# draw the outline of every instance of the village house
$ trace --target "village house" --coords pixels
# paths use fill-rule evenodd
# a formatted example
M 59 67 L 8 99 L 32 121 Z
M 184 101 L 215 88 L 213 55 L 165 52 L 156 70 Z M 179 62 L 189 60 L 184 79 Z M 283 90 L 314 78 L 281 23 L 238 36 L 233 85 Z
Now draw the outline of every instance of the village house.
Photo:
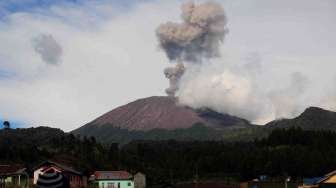
M 87 187 L 87 178 L 81 172 L 77 171 L 70 167 L 51 161 L 46 161 L 35 167 L 33 178 L 33 183 L 35 186 L 37 182 L 40 174 L 44 175 L 43 174 L 48 171 L 52 170 L 61 174 L 68 179 L 69 183 L 71 188 L 76 188 Z
M 0 188 L 11 187 L 18 187 L 16 188 L 27 187 L 29 184 L 29 176 L 26 170 L 27 169 L 20 165 L 0 165 Z
M 101 188 L 134 188 L 134 180 L 132 174 L 126 171 L 95 171 L 93 175 L 91 176 L 89 180 L 90 182 L 90 187 Z

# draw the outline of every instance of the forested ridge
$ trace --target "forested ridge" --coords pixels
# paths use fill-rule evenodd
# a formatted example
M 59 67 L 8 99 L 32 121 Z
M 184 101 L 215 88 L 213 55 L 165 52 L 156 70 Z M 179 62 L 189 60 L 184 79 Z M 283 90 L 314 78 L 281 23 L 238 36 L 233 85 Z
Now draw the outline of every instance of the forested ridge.
M 298 128 L 282 129 L 275 129 L 266 137 L 249 141 L 228 142 L 224 141 L 195 141 L 157 140 L 133 141 L 125 145 L 120 145 L 116 143 L 101 144 L 93 137 L 84 137 L 67 133 L 60 130 L 44 127 L 36 128 L 9 130 L 0 130 L 0 163 L 19 163 L 31 167 L 44 160 L 55 160 L 77 168 L 88 173 L 94 170 L 115 170 L 119 169 L 128 170 L 132 172 L 141 171 L 145 173 L 150 184 L 193 180 L 196 176 L 200 179 L 220 178 L 229 176 L 241 180 L 248 180 L 260 175 L 281 176 L 290 176 L 295 178 L 320 176 L 328 172 L 336 169 L 336 133 L 331 131 L 309 131 Z

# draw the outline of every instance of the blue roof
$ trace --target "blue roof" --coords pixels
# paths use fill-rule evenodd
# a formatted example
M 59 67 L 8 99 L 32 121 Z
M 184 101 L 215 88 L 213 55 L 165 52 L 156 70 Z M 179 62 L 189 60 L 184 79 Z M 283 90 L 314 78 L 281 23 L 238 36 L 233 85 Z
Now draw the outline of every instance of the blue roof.
M 324 177 L 316 177 L 312 178 L 304 178 L 303 180 L 303 184 L 308 185 L 312 185 L 317 183 L 317 182 L 323 178 Z

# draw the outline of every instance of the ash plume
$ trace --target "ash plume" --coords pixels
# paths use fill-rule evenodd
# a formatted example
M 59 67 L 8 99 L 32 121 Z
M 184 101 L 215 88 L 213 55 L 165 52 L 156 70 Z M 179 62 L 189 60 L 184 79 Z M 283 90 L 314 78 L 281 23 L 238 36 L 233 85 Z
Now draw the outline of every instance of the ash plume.
M 174 96 L 176 91 L 178 90 L 178 83 L 180 79 L 181 78 L 185 71 L 185 67 L 184 67 L 183 63 L 177 63 L 175 67 L 167 67 L 164 71 L 164 75 L 165 73 L 166 78 L 168 78 L 170 83 L 170 87 L 166 89 L 166 94 L 167 92 L 168 96 Z
M 40 35 L 33 39 L 32 41 L 35 52 L 39 54 L 45 63 L 55 65 L 59 63 L 62 55 L 62 48 L 52 35 L 48 34 L 40 34 Z
M 216 57 L 220 56 L 219 47 L 222 42 L 227 31 L 226 27 L 226 18 L 224 12 L 224 10 L 220 4 L 213 2 L 209 2 L 198 5 L 195 5 L 193 1 L 185 4 L 181 6 L 182 13 L 181 15 L 183 22 L 179 23 L 169 22 L 162 24 L 157 28 L 156 33 L 159 40 L 159 45 L 165 52 L 170 61 L 177 62 L 183 65 L 183 62 L 194 63 L 201 63 L 205 59 Z M 173 96 L 178 89 L 178 83 L 184 72 L 184 67 L 182 71 L 173 71 L 173 68 L 168 68 L 165 72 L 166 76 L 170 81 L 170 86 L 166 91 L 168 95 Z M 178 76 L 171 76 L 166 74 L 168 72 L 178 72 Z M 179 65 L 174 68 L 176 69 L 183 67 Z

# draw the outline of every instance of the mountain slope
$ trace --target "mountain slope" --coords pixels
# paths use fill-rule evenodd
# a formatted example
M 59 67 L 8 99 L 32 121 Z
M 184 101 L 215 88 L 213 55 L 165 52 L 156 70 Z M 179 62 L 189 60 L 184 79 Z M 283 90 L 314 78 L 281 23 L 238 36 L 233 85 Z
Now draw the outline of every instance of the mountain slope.
M 265 128 L 269 128 L 271 129 L 278 128 L 282 128 L 299 127 L 305 130 L 331 130 L 336 131 L 336 112 L 334 112 L 315 107 L 309 107 L 301 114 L 297 117 L 292 119 L 288 119 L 276 120 L 269 123 L 265 125 Z
M 198 122 L 208 126 L 216 128 L 233 127 L 243 127 L 250 126 L 248 121 L 232 116 L 215 112 L 208 109 L 200 110 L 196 111 L 190 108 L 184 106 L 178 105 L 176 99 L 171 97 L 160 97 L 156 96 L 137 100 L 117 108 L 105 114 L 84 126 L 84 127 L 88 126 L 99 129 L 104 125 L 130 130 L 137 130 L 146 131 L 154 129 L 163 129 L 172 130 L 180 128 L 189 128 Z M 81 132 L 81 127 L 73 132 Z

